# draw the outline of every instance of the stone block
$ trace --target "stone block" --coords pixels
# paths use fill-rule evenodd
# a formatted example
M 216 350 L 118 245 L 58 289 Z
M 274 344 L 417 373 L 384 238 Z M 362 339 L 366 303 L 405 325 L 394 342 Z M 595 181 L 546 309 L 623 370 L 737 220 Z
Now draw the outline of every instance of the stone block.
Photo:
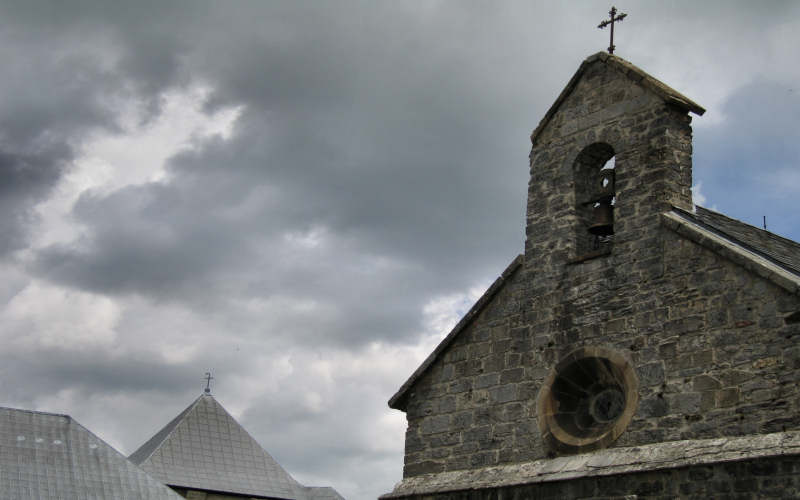
M 665 380 L 665 374 L 664 365 L 662 361 L 650 363 L 641 366 L 637 369 L 640 381 L 641 386 L 651 386 L 663 384 Z
M 693 390 L 698 391 L 705 391 L 719 389 L 722 385 L 720 381 L 713 377 L 708 375 L 703 374 L 693 377 Z
M 489 389 L 489 401 L 493 404 L 506 403 L 517 399 L 517 384 L 507 384 Z
M 701 394 L 697 392 L 688 392 L 690 393 L 671 394 L 664 396 L 667 400 L 670 411 L 680 415 L 689 415 L 698 414 L 700 410 Z
M 490 387 L 498 385 L 500 381 L 500 373 L 486 373 L 488 374 L 481 375 L 475 378 L 474 387 L 476 389 L 481 389 Z
M 500 375 L 500 384 L 508 384 L 514 382 L 518 382 L 522 380 L 524 373 L 524 368 L 513 368 L 515 369 L 504 370 Z
M 719 408 L 727 408 L 733 406 L 739 402 L 739 388 L 735 387 L 722 389 L 716 392 L 716 406 Z
M 423 419 L 420 428 L 420 432 L 424 435 L 445 432 L 450 428 L 450 415 L 435 415 Z

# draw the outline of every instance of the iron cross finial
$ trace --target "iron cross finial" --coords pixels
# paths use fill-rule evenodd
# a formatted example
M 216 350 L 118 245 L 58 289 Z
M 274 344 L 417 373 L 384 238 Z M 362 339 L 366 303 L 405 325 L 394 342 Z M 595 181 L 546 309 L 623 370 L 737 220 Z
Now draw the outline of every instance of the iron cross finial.
M 204 391 L 206 394 L 210 394 L 210 381 L 214 379 L 214 378 L 211 374 L 211 372 L 206 372 L 205 375 L 204 379 L 206 380 L 206 386 Z
M 608 48 L 609 54 L 613 54 L 615 47 L 614 42 L 614 22 L 620 22 L 628 15 L 625 13 L 621 13 L 616 16 L 617 10 L 613 5 L 609 12 L 610 18 L 611 19 L 602 21 L 598 26 L 599 29 L 602 29 L 609 25 L 611 26 L 610 31 L 610 44 Z

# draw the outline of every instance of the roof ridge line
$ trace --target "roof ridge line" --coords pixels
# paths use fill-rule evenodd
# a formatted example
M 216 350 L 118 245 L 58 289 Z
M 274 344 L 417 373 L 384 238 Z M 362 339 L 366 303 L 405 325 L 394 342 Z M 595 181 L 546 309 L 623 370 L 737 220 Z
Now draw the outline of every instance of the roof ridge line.
M 275 464 L 279 468 L 295 483 L 301 487 L 305 487 L 294 478 L 261 444 L 258 440 L 254 438 L 246 428 L 235 418 L 229 413 L 225 407 L 214 398 L 212 397 L 214 401 L 231 420 L 236 423 L 247 436 L 257 445 L 259 449 L 271 459 Z
M 75 420 L 71 415 L 60 413 L 51 412 L 36 410 L 25 409 L 21 408 L 17 408 L 5 406 L 0 406 L 0 410 L 9 410 L 27 413 L 43 415 L 64 417 L 73 421 Z
M 230 412 L 210 394 L 203 394 L 132 455 L 144 470 L 160 481 L 171 486 L 270 498 L 305 499 L 305 486 L 292 476 Z M 219 466 L 230 462 L 232 468 Z M 202 451 L 209 447 L 209 456 Z
M 185 419 L 197 405 L 201 398 L 207 394 L 201 394 L 184 410 L 171 420 L 154 435 L 126 458 L 138 467 L 150 458 L 168 438 L 172 436 L 179 423 Z M 145 456 L 139 460 L 139 457 L 133 458 L 136 453 L 148 445 L 164 430 L 171 426 L 171 429 L 160 440 L 152 443 L 153 445 L 146 456 Z

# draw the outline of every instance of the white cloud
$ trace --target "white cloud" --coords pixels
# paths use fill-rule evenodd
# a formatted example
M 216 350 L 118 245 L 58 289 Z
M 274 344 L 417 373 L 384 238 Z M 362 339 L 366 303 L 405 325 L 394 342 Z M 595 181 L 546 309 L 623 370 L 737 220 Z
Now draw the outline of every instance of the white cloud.
M 81 146 L 82 154 L 74 160 L 73 168 L 62 178 L 53 195 L 35 207 L 41 225 L 35 233 L 34 248 L 40 248 L 54 243 L 71 241 L 81 229 L 69 215 L 80 195 L 90 190 L 97 194 L 110 193 L 126 186 L 166 180 L 168 174 L 165 168 L 167 159 L 209 137 L 218 136 L 224 140 L 230 137 L 236 120 L 242 111 L 242 106 L 221 108 L 209 115 L 203 112 L 203 106 L 210 92 L 208 88 L 195 87 L 184 90 L 174 90 L 162 97 L 162 111 L 155 119 L 143 121 L 141 103 L 129 103 L 121 113 L 122 132 L 99 131 Z
M 0 311 L 0 332 L 6 350 L 35 351 L 40 348 L 58 348 L 68 351 L 79 351 L 85 349 L 111 349 L 116 338 L 116 325 L 120 315 L 120 308 L 109 298 L 98 295 L 61 287 L 37 280 L 33 280 L 11 298 Z
M 433 298 L 423 307 L 423 313 L 428 333 L 434 335 L 439 335 L 442 337 L 448 333 L 480 297 L 487 287 L 475 286 L 470 288 L 467 292 L 451 294 Z
M 691 187 L 692 197 L 692 201 L 694 205 L 705 206 L 707 201 L 706 197 L 702 192 L 702 181 L 698 181 Z

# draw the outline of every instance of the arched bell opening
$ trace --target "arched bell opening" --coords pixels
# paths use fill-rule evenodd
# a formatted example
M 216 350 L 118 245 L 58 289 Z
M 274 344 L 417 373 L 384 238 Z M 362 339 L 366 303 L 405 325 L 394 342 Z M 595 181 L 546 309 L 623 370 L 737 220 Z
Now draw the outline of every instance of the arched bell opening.
M 614 207 L 616 203 L 615 178 L 615 151 L 608 143 L 594 143 L 583 149 L 576 159 L 573 171 L 574 175 L 575 197 L 576 202 L 575 211 L 577 224 L 575 228 L 576 248 L 576 256 L 583 255 L 610 250 L 614 233 Z

